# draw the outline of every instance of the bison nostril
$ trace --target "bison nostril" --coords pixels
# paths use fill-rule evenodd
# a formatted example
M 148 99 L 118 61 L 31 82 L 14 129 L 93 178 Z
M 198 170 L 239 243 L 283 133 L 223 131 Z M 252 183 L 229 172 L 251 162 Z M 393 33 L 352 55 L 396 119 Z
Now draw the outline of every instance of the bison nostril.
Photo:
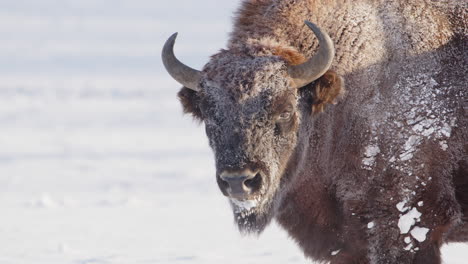
M 247 199 L 258 192 L 262 188 L 263 180 L 261 174 L 247 170 L 240 172 L 222 172 L 219 176 L 217 181 L 220 188 L 224 195 L 241 200 Z
M 260 173 L 258 173 L 252 178 L 248 179 L 244 181 L 244 184 L 252 193 L 257 191 L 260 190 L 261 185 L 262 183 L 262 179 Z
M 221 184 L 224 189 L 227 189 L 229 186 L 229 182 L 221 178 L 220 179 L 219 184 Z
M 219 180 L 217 181 L 220 188 L 224 195 L 228 195 L 228 193 L 227 192 L 230 186 L 230 185 L 229 181 L 226 180 L 221 177 L 221 178 L 217 179 Z

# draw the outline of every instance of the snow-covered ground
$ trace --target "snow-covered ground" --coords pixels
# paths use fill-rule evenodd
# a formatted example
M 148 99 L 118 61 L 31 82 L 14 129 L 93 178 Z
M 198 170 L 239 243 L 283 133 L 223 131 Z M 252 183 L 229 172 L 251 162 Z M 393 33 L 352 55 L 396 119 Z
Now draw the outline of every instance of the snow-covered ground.
M 171 33 L 179 31 L 176 53 L 188 64 L 199 69 L 210 55 L 224 46 L 231 26 L 231 16 L 239 1 L 145 0 L 0 0 L 0 209 L 0 264 L 37 264 L 228 263 L 306 263 L 305 258 L 283 231 L 273 225 L 260 238 L 240 236 L 233 223 L 230 208 L 216 187 L 212 157 L 202 128 L 182 113 L 176 95 L 179 85 L 170 79 L 162 67 L 159 56 L 162 44 Z M 467 245 L 452 245 L 444 248 L 445 264 L 465 264 Z

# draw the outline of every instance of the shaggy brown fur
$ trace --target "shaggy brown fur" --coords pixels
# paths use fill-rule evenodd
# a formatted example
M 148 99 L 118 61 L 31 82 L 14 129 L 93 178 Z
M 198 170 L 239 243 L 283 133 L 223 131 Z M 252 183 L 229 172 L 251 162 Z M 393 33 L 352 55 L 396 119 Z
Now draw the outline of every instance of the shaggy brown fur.
M 307 60 L 306 57 L 295 49 L 291 47 L 287 47 L 276 44 L 271 44 L 271 46 L 269 45 L 265 45 L 265 48 L 270 49 L 272 50 L 272 54 L 280 57 L 286 61 L 289 65 L 297 65 L 303 63 Z
M 312 105 L 313 113 L 318 113 L 323 112 L 326 105 L 329 104 L 337 104 L 339 98 L 343 96 L 345 92 L 344 87 L 344 83 L 343 78 L 339 76 L 336 72 L 329 70 L 320 78 L 316 81 L 318 82 L 314 84 L 314 101 Z
M 223 171 L 257 171 L 255 191 L 249 198 L 254 207 L 244 208 L 243 202 L 230 198 L 237 224 L 242 232 L 261 232 L 273 218 L 287 231 L 309 258 L 330 263 L 423 264 L 441 262 L 439 248 L 443 242 L 468 242 L 468 105 L 466 52 L 467 18 L 466 1 L 396 0 L 245 0 L 239 10 L 227 49 L 215 54 L 203 69 L 198 93 L 184 88 L 178 94 L 185 110 L 204 122 L 210 145 L 214 149 L 218 184 L 225 195 L 229 195 L 226 183 L 219 177 Z M 286 67 L 302 62 L 314 54 L 318 43 L 303 21 L 310 20 L 326 30 L 335 42 L 336 56 L 330 71 L 314 82 L 299 89 L 292 89 Z M 325 105 L 335 103 L 341 97 L 336 106 L 325 109 Z M 343 79 L 347 82 L 345 95 Z
M 199 103 L 199 98 L 196 93 L 195 91 L 189 89 L 184 87 L 179 91 L 178 96 L 179 99 L 182 105 L 184 113 L 186 113 L 190 114 L 198 121 L 202 121 L 202 115 L 199 107 L 200 101 Z

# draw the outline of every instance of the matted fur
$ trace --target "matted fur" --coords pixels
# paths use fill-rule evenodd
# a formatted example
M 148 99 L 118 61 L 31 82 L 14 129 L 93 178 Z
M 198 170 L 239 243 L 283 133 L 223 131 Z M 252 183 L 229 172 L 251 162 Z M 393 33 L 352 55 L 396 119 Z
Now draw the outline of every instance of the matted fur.
M 320 78 L 317 81 L 314 85 L 314 101 L 312 105 L 312 109 L 313 113 L 318 113 L 323 112 L 326 105 L 329 104 L 337 104 L 339 99 L 344 96 L 345 91 L 343 78 L 334 72 L 329 70 Z
M 179 95 L 185 110 L 204 122 L 210 144 L 215 154 L 218 185 L 227 196 L 219 175 L 221 171 L 257 168 L 263 175 L 261 188 L 254 198 L 257 203 L 253 209 L 246 209 L 233 202 L 235 219 L 242 232 L 261 232 L 273 218 L 286 230 L 309 258 L 330 263 L 403 263 L 440 263 L 440 245 L 451 241 L 468 242 L 468 160 L 468 101 L 466 53 L 467 13 L 466 1 L 452 0 L 437 1 L 425 0 L 245 0 L 239 9 L 227 48 L 214 55 L 203 69 L 198 94 L 183 88 Z M 318 43 L 303 21 L 310 20 L 328 32 L 335 43 L 336 56 L 330 71 L 316 81 L 297 90 L 291 88 L 287 67 L 302 62 L 314 54 Z M 285 121 L 278 118 L 287 111 L 293 112 Z M 416 221 L 411 222 L 410 212 L 418 212 Z M 325 105 L 337 102 L 336 106 L 325 109 Z M 344 95 L 343 79 L 347 90 Z

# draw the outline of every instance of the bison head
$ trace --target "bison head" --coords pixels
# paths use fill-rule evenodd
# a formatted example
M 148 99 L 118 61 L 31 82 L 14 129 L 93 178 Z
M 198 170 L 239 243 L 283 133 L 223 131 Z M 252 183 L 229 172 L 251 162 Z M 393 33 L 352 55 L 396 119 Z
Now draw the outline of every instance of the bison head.
M 334 54 L 333 44 L 328 35 L 310 22 L 306 22 L 318 38 L 320 46 L 315 56 L 300 64 L 292 65 L 282 57 L 266 53 L 260 56 L 252 56 L 252 53 L 261 54 L 260 50 L 253 51 L 247 46 L 232 47 L 213 56 L 201 72 L 182 64 L 174 55 L 173 50 L 176 34 L 169 38 L 163 49 L 162 57 L 165 67 L 174 79 L 185 86 L 178 94 L 185 111 L 204 122 L 207 135 L 216 160 L 216 180 L 223 194 L 228 197 L 233 208 L 235 219 L 241 231 L 252 232 L 261 232 L 273 217 L 283 186 L 287 184 L 286 170 L 296 148 L 301 120 L 311 113 L 311 107 L 330 102 L 341 92 L 341 79 L 329 71 L 323 81 L 311 83 L 325 74 L 330 67 Z M 326 87 L 336 87 L 323 92 L 324 83 Z

